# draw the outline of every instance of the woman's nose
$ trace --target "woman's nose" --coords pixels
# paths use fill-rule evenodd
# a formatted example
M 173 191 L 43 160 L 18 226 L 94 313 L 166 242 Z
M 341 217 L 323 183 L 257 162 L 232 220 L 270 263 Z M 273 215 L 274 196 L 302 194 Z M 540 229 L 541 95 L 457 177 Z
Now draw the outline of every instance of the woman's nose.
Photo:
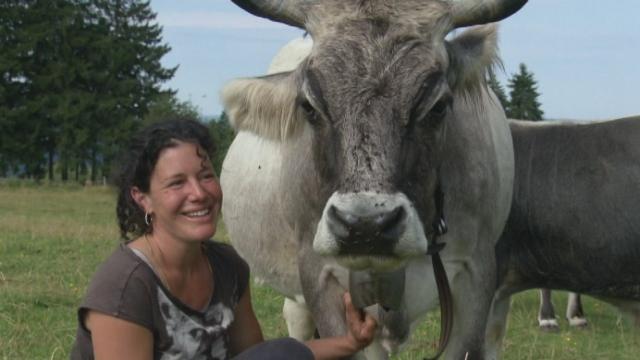
M 198 180 L 195 179 L 189 182 L 191 183 L 190 190 L 190 197 L 195 200 L 201 199 L 205 197 L 206 197 L 206 192 L 203 187 Z

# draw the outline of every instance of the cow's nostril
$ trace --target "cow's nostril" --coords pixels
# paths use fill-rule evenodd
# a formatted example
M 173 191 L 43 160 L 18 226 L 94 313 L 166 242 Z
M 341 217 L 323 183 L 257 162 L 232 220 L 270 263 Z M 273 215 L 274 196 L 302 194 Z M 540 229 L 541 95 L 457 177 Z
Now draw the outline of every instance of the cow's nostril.
M 390 240 L 394 240 L 399 238 L 405 230 L 405 226 L 407 215 L 406 210 L 402 207 L 398 207 L 388 213 L 383 224 L 381 226 L 381 234 L 383 238 Z
M 380 211 L 372 214 L 362 215 L 356 215 L 348 211 L 342 210 L 337 207 L 332 205 L 328 211 L 329 225 L 332 232 L 338 237 L 340 241 L 355 245 L 359 243 L 366 244 L 376 243 L 379 241 L 393 241 L 398 239 L 402 234 L 405 228 L 404 224 L 407 217 L 407 212 L 401 205 L 389 211 Z
M 345 214 L 332 205 L 329 209 L 328 214 L 328 223 L 331 230 L 337 237 L 340 241 L 341 239 L 348 238 L 352 228 L 355 221 L 354 217 L 347 214 Z
M 337 221 L 339 223 L 343 226 L 350 229 L 351 228 L 358 225 L 361 220 L 362 219 L 356 216 L 340 210 L 335 206 L 331 205 L 329 209 L 329 213 L 328 214 L 331 220 Z
M 395 227 L 404 220 L 406 216 L 406 212 L 402 206 L 399 206 L 391 211 L 380 214 L 376 217 L 375 222 L 377 226 L 379 226 L 381 231 L 385 232 Z

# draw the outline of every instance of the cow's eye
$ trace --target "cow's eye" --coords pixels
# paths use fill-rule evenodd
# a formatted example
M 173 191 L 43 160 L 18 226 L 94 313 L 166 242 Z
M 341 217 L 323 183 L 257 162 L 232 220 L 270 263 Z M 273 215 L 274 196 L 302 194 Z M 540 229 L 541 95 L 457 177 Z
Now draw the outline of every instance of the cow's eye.
M 315 110 L 311 104 L 308 100 L 304 100 L 301 102 L 301 106 L 305 113 L 306 114 L 312 114 Z
M 313 123 L 316 119 L 316 111 L 309 101 L 305 99 L 300 102 L 300 106 L 308 120 Z
M 429 116 L 430 118 L 435 120 L 443 118 L 445 116 L 448 109 L 450 105 L 450 101 L 446 100 L 447 99 L 443 99 L 436 102 L 429 112 Z

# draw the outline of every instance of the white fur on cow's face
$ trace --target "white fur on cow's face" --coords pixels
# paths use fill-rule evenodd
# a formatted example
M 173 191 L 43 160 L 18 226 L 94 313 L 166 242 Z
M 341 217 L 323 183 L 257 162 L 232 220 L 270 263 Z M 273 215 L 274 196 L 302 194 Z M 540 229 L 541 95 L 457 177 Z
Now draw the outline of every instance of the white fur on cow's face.
M 316 253 L 326 256 L 334 256 L 341 265 L 353 269 L 369 269 L 377 271 L 388 271 L 404 265 L 408 259 L 425 254 L 428 244 L 423 225 L 412 203 L 403 193 L 385 194 L 370 192 L 346 193 L 345 194 L 335 193 L 330 197 L 326 204 L 313 241 L 313 248 Z M 331 207 L 335 207 L 342 211 L 356 216 L 367 217 L 380 212 L 380 208 L 393 209 L 400 207 L 405 211 L 406 215 L 402 221 L 403 230 L 389 254 L 379 255 L 352 255 L 341 253 L 340 240 L 329 225 L 328 212 Z

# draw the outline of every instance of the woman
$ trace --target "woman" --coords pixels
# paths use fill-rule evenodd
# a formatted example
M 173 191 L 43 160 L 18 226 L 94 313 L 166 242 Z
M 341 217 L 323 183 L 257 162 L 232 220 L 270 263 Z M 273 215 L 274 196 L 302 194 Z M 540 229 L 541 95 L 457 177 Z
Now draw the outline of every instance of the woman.
M 290 338 L 265 342 L 251 304 L 248 266 L 230 246 L 212 241 L 222 201 L 222 192 L 210 160 L 213 146 L 206 127 L 194 120 L 173 120 L 155 124 L 141 131 L 133 140 L 123 160 L 115 182 L 119 190 L 117 212 L 121 234 L 125 241 L 101 266 L 94 276 L 78 313 L 79 323 L 76 341 L 72 353 L 72 359 L 98 358 L 103 359 L 228 359 L 332 359 L 347 356 L 360 350 L 372 341 L 376 325 L 371 316 L 364 316 L 353 307 L 349 295 L 345 294 L 346 313 L 349 330 L 345 336 L 308 341 L 304 345 Z

